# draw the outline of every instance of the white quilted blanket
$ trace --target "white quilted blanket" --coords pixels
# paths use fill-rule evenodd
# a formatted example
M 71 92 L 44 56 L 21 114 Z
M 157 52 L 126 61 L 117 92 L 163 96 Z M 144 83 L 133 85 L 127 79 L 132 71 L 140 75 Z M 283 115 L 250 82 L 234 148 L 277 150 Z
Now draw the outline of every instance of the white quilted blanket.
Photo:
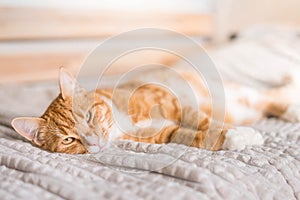
M 70 155 L 47 152 L 34 147 L 29 143 L 20 139 L 9 125 L 12 117 L 17 116 L 33 116 L 40 115 L 50 101 L 57 93 L 57 84 L 44 84 L 17 86 L 2 86 L 0 92 L 1 101 L 0 110 L 0 199 L 300 199 L 300 124 L 292 124 L 273 119 L 268 119 L 254 125 L 255 128 L 261 131 L 265 141 L 264 145 L 249 147 L 241 151 L 221 151 L 215 152 L 193 148 L 175 144 L 159 145 L 128 142 L 124 141 L 108 148 L 102 153 L 94 155 Z
M 225 151 L 213 152 L 174 144 L 158 145 L 127 142 L 119 142 L 119 149 L 113 147 L 106 149 L 103 153 L 95 155 L 69 155 L 46 152 L 32 146 L 28 143 L 11 138 L 0 138 L 0 193 L 1 199 L 128 199 L 211 199 L 300 199 L 300 125 L 289 124 L 274 120 L 269 120 L 258 124 L 255 127 L 264 132 L 265 144 L 260 147 L 248 147 L 241 152 Z

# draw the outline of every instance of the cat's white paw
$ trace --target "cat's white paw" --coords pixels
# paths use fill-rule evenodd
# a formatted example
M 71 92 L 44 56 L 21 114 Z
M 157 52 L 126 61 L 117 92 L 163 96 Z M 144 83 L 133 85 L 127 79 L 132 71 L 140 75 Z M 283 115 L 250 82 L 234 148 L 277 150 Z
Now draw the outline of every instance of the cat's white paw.
M 260 133 L 254 129 L 250 127 L 236 127 L 236 128 L 228 130 L 225 137 L 225 140 L 222 146 L 222 149 L 233 150 L 241 150 L 245 148 L 245 146 L 250 145 L 261 145 L 265 142 L 264 141 Z
M 281 117 L 283 119 L 289 122 L 294 122 L 292 123 L 300 122 L 300 105 L 293 105 L 289 106 L 287 110 Z

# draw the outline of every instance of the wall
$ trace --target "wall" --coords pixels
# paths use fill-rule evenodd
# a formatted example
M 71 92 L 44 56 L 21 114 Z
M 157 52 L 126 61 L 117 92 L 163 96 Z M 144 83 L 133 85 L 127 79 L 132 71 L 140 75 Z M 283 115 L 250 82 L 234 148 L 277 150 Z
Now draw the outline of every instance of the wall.
M 149 27 L 169 29 L 189 36 L 198 39 L 210 37 L 212 33 L 212 21 L 211 14 L 213 10 L 214 1 L 208 0 L 203 1 L 193 0 L 167 0 L 163 1 L 155 0 L 151 1 L 145 0 L 130 0 L 126 1 L 110 0 L 97 1 L 93 0 L 79 0 L 75 1 L 69 0 L 29 0 L 25 1 L 13 0 L 1 0 L 0 5 L 0 82 L 31 81 L 51 79 L 57 79 L 58 67 L 63 66 L 76 73 L 85 59 L 94 48 L 106 39 L 120 33 L 139 28 Z M 155 62 L 163 64 L 168 64 L 175 60 L 174 56 L 156 52 L 140 52 L 115 63 L 116 72 L 147 63 Z M 136 37 L 148 39 L 155 39 L 164 42 L 168 42 L 189 50 L 185 45 L 167 35 L 151 36 L 144 35 Z M 105 53 L 108 54 L 116 48 L 120 48 L 120 44 L 114 44 L 112 48 Z M 123 44 L 134 42 L 134 37 Z M 86 75 L 92 75 L 96 66 Z M 109 55 L 100 55 L 104 57 Z

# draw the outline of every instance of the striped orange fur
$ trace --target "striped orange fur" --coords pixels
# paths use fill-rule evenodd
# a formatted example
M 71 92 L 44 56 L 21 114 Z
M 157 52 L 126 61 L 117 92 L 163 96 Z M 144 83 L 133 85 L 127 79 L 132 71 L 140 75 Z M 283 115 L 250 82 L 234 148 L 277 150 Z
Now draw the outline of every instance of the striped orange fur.
M 166 88 L 156 84 L 141 84 L 133 82 L 124 85 L 114 90 L 109 88 L 89 92 L 80 87 L 73 77 L 62 69 L 60 75 L 60 85 L 61 93 L 49 106 L 43 115 L 38 118 L 21 117 L 13 120 L 12 124 L 17 132 L 41 148 L 53 152 L 59 152 L 75 154 L 80 153 L 92 153 L 100 151 L 108 142 L 120 139 L 151 143 L 180 143 L 190 146 L 212 150 L 220 150 L 226 138 L 226 133 L 230 130 L 234 130 L 235 126 L 230 124 L 244 125 L 251 123 L 267 115 L 272 115 L 289 120 L 289 115 L 286 115 L 290 107 L 290 102 L 284 101 L 275 101 L 273 97 L 278 94 L 275 90 L 262 92 L 236 85 L 228 84 L 226 90 L 229 94 L 229 99 L 226 103 L 225 118 L 225 126 L 211 120 L 213 106 L 207 101 L 200 101 L 198 109 L 181 105 L 176 95 Z M 202 99 L 210 99 L 209 92 L 199 77 L 187 72 L 181 72 L 182 77 L 193 86 L 195 93 Z M 116 106 L 116 112 L 112 109 Z

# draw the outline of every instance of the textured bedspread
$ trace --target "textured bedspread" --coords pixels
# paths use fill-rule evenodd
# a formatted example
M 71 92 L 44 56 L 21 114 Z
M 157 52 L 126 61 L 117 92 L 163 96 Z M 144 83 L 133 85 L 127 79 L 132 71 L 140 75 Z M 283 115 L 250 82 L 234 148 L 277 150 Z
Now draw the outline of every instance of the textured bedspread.
M 255 127 L 264 132 L 265 144 L 261 147 L 248 147 L 244 150 L 237 152 L 225 151 L 213 152 L 174 144 L 158 145 L 127 142 L 119 142 L 118 148 L 113 146 L 96 155 L 72 155 L 49 153 L 34 147 L 29 143 L 11 138 L 0 138 L 0 145 L 0 188 L 1 199 L 100 199 L 104 198 L 115 199 L 164 199 L 168 198 L 173 199 L 300 199 L 300 125 L 288 124 L 274 120 L 269 120 L 258 124 Z
M 70 155 L 46 152 L 35 147 L 18 137 L 10 126 L 10 120 L 15 116 L 39 116 L 58 92 L 56 83 L 18 86 L 1 86 L 0 95 L 0 199 L 152 199 L 300 199 L 300 124 L 293 124 L 273 119 L 265 120 L 252 126 L 262 132 L 265 142 L 262 146 L 247 147 L 241 151 L 221 151 L 215 152 L 193 148 L 175 144 L 160 145 L 129 142 L 124 141 L 116 144 L 95 155 Z

